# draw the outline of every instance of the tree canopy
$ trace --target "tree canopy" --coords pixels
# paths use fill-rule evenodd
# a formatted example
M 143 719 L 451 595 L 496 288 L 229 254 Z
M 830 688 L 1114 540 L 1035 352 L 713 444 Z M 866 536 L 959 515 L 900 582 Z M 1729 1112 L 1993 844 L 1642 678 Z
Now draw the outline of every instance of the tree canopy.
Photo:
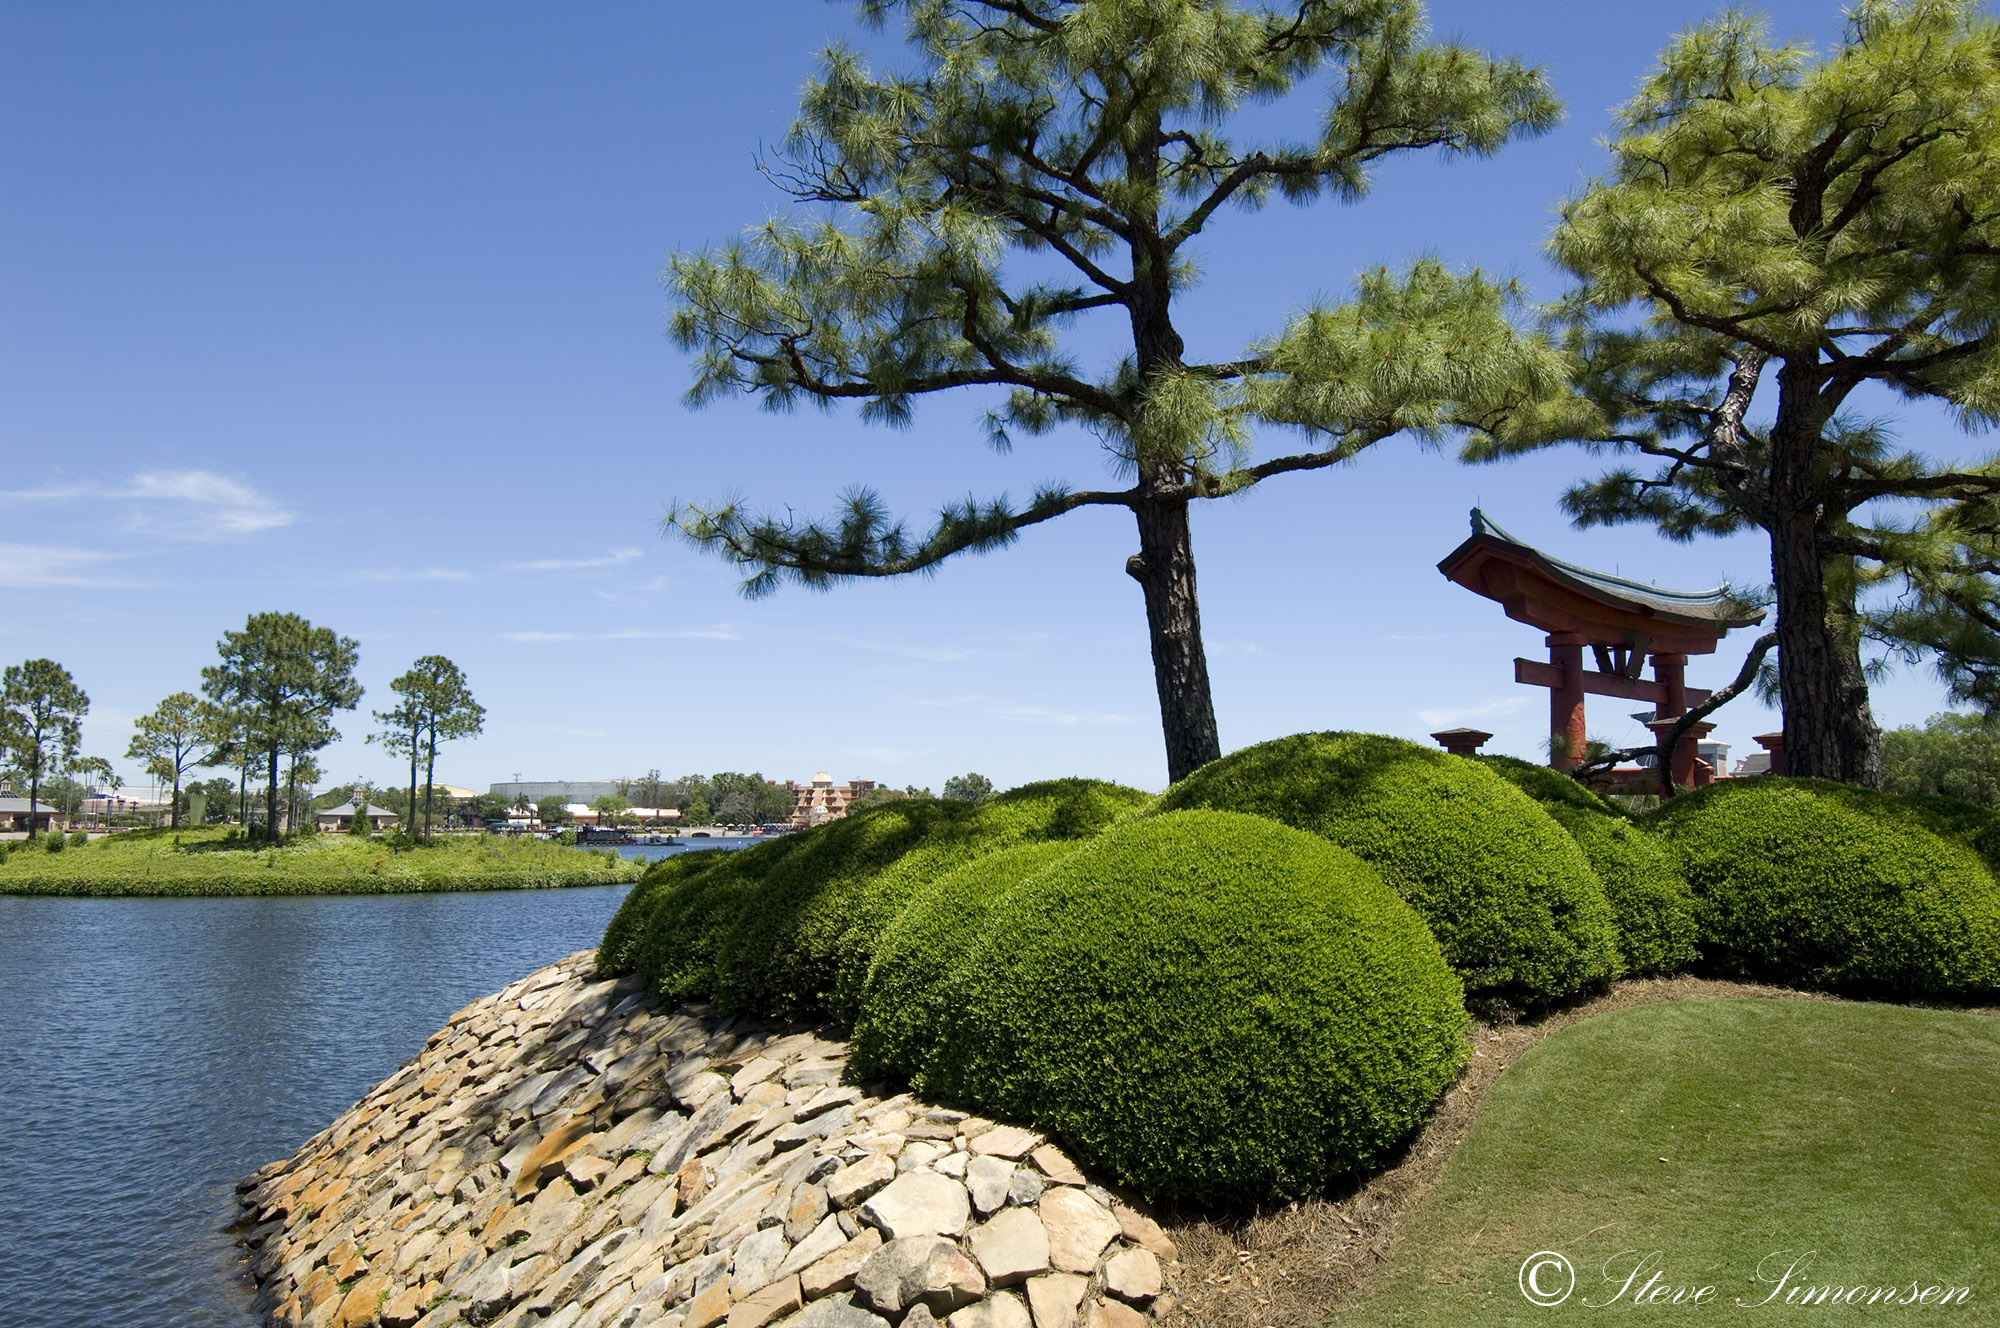
M 697 357 L 692 403 L 748 392 L 775 409 L 858 401 L 864 419 L 906 426 L 918 397 L 963 388 L 997 389 L 984 434 L 1003 451 L 1013 436 L 1077 425 L 1130 483 L 1110 491 L 1046 484 L 1024 503 L 1002 496 L 947 503 L 927 532 L 913 532 L 867 488 L 852 489 L 824 522 L 761 514 L 738 503 L 672 505 L 666 526 L 747 569 L 745 593 L 931 570 L 952 555 L 1001 547 L 1027 527 L 1087 506 L 1124 507 L 1134 515 L 1139 547 L 1125 565 L 1143 591 L 1171 778 L 1220 755 L 1199 621 L 1189 508 L 1289 473 L 1325 469 L 1399 433 L 1426 440 L 1487 425 L 1558 388 L 1561 358 L 1512 324 L 1513 288 L 1430 260 L 1363 273 L 1350 302 L 1273 312 L 1271 333 L 1247 346 L 1190 348 L 1177 304 L 1198 283 L 1198 242 L 1227 211 L 1253 212 L 1269 201 L 1362 200 L 1376 164 L 1400 154 L 1482 155 L 1553 125 L 1559 109 L 1539 71 L 1428 36 L 1415 0 L 1306 0 L 1273 8 L 1215 0 L 865 0 L 867 21 L 902 21 L 914 60 L 910 70 L 878 75 L 850 48 L 832 47 L 802 94 L 799 120 L 765 173 L 793 199 L 819 211 L 774 219 L 741 241 L 672 259 L 673 336 Z M 1326 96 L 1313 134 L 1290 138 L 1256 129 L 1241 113 L 1309 90 Z M 1118 331 L 1124 350 L 1091 369 L 1064 342 L 1073 325 L 1096 314 Z M 1260 458 L 1255 444 L 1261 429 L 1298 435 L 1303 450 Z
M 266 766 L 266 834 L 276 837 L 279 824 L 279 765 L 281 755 L 316 750 L 335 739 L 329 716 L 357 706 L 363 690 L 353 677 L 359 643 L 290 613 L 251 614 L 242 631 L 225 632 L 218 646 L 220 663 L 202 670 L 203 691 L 212 702 L 241 722 L 245 750 L 261 754 Z
M 0 738 L 10 769 L 28 781 L 30 808 L 28 838 L 36 837 L 35 818 L 43 784 L 63 775 L 79 758 L 82 719 L 89 709 L 89 699 L 65 668 L 50 659 L 34 659 L 0 670 Z
M 208 764 L 214 758 L 212 725 L 200 699 L 188 692 L 178 692 L 163 699 L 151 713 L 134 722 L 134 735 L 127 746 L 126 757 L 142 761 L 147 774 L 172 786 L 171 827 L 179 829 L 181 809 L 181 781 L 187 770 Z
M 1524 414 L 1502 435 L 1472 440 L 1477 457 L 1570 438 L 1624 461 L 1565 497 L 1579 523 L 1651 522 L 1672 539 L 1759 529 L 1769 538 L 1787 769 L 1849 782 L 1880 784 L 1880 756 L 1860 647 L 1871 633 L 1922 642 L 1917 618 L 1869 612 L 1867 587 L 1887 581 L 1926 592 L 1934 647 L 1947 641 L 1944 589 L 1969 590 L 1965 512 L 2000 492 L 2000 473 L 1991 462 L 1955 466 L 1893 445 L 1887 425 L 1859 414 L 1865 387 L 1944 404 L 1969 426 L 1991 423 L 2000 399 L 1994 332 L 2000 288 L 2000 30 L 1973 0 L 1865 0 L 1850 11 L 1842 41 L 1827 55 L 1772 40 L 1762 20 L 1733 12 L 1682 34 L 1621 114 L 1611 143 L 1612 171 L 1565 204 L 1550 252 L 1577 279 L 1558 316 L 1582 373 L 1583 409 Z M 1911 522 L 1897 500 L 1944 505 Z

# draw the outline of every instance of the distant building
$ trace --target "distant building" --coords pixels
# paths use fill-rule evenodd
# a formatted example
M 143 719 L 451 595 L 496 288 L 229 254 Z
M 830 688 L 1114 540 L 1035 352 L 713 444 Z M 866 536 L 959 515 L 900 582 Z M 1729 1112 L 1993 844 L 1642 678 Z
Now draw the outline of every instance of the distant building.
M 876 787 L 876 781 L 854 780 L 842 786 L 835 786 L 829 773 L 817 772 L 809 785 L 786 780 L 785 789 L 794 796 L 795 804 L 790 820 L 794 826 L 812 826 L 843 817 L 854 800 Z
M 630 781 L 612 780 L 584 780 L 580 781 L 538 781 L 492 783 L 489 790 L 491 794 L 506 797 L 510 802 L 523 795 L 531 804 L 546 797 L 559 796 L 567 803 L 589 803 L 603 797 L 622 794 Z
M 379 832 L 394 824 L 400 818 L 393 811 L 372 805 L 367 805 L 364 812 L 358 803 L 351 802 L 318 810 L 315 814 L 317 828 L 323 832 L 344 833 L 350 830 L 358 813 L 365 814 L 373 831 Z
M 0 828 L 24 832 L 30 830 L 30 800 L 22 797 L 14 797 L 0 790 Z M 55 811 L 48 802 L 42 800 L 32 814 L 34 831 L 50 830 Z

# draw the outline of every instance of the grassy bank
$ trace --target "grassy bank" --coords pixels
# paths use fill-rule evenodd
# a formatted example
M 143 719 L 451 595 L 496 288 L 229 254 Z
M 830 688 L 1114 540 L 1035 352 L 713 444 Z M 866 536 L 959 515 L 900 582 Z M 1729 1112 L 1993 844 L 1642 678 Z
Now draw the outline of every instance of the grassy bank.
M 1350 1327 L 1416 1323 L 1538 1324 L 1616 1307 L 1636 1318 L 1724 1324 L 1761 1322 L 1798 1287 L 1972 1288 L 1972 1301 L 1949 1312 L 1953 1323 L 1992 1323 L 2000 1234 L 2000 1021 L 1972 1014 L 1843 1002 L 1789 1002 L 1728 999 L 1645 1006 L 1603 1015 L 1551 1036 L 1505 1072 L 1439 1185 L 1410 1217 L 1398 1247 L 1338 1319 Z M 1531 1305 L 1520 1287 L 1523 1261 L 1539 1250 L 1563 1253 L 1575 1270 L 1574 1291 L 1558 1306 Z M 1847 1322 L 1885 1314 L 1885 1308 L 1816 1303 L 1813 1322 Z M 1552 1265 L 1537 1276 L 1552 1291 L 1568 1278 Z
M 385 844 L 344 835 L 310 835 L 276 848 L 256 846 L 221 829 L 125 832 L 51 854 L 37 844 L 16 843 L 0 867 L 0 894 L 111 896 L 135 895 L 180 896 L 392 893 L 487 889 L 536 889 L 624 883 L 636 879 L 641 866 L 607 852 L 582 851 L 548 842 L 492 837 L 439 839 L 433 846 L 394 852 Z

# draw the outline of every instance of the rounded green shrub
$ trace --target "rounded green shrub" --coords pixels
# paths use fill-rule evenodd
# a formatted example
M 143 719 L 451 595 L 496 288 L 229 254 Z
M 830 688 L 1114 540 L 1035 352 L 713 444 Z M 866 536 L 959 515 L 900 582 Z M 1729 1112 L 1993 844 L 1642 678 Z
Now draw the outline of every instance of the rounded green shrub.
M 1577 842 L 1599 880 L 1611 908 L 1617 931 L 1623 972 L 1634 975 L 1663 975 L 1681 971 L 1696 959 L 1695 901 L 1671 853 L 1649 833 L 1635 825 L 1621 808 L 1564 773 L 1509 757 L 1485 756 L 1474 758 L 1537 802 Z
M 922 1089 L 927 1084 L 924 1069 L 965 1000 L 958 984 L 968 975 L 958 959 L 976 947 L 991 911 L 1030 875 L 1078 850 L 1074 840 L 1021 843 L 983 856 L 916 885 L 887 930 L 876 943 L 853 1019 L 853 1059 L 861 1073 L 895 1075 Z
M 1696 897 L 1700 947 L 1705 965 L 1720 972 L 1863 995 L 1986 995 L 2000 987 L 2000 885 L 1972 849 L 1937 830 L 1923 809 L 1897 797 L 1817 780 L 1762 777 L 1721 782 L 1676 798 L 1646 818 L 1673 850 Z
M 957 937 L 949 988 L 959 1007 L 920 1071 L 929 1089 L 995 1113 L 1028 1121 L 1059 1138 L 1082 1159 L 1153 1199 L 1233 1204 L 1314 1192 L 1380 1157 L 1411 1130 L 1464 1062 L 1466 1023 L 1460 985 L 1423 922 L 1364 862 L 1317 837 L 1243 814 L 1197 811 L 1126 820 L 998 892 L 971 946 Z
M 674 999 L 713 998 L 722 1007 L 784 1018 L 852 1017 L 875 944 L 912 888 L 977 857 L 1015 843 L 1084 837 L 1147 803 L 1147 794 L 1099 781 L 1075 779 L 1032 784 L 975 804 L 921 798 L 882 803 L 766 845 L 729 854 L 725 862 L 642 880 L 609 928 L 598 962 L 604 973 L 636 969 L 657 992 Z
M 1562 806 L 1624 820 L 1631 819 L 1626 811 L 1616 803 L 1563 772 L 1514 757 L 1494 754 L 1476 756 L 1472 759 L 1509 782 L 1546 809 Z
M 1577 843 L 1532 800 L 1481 764 L 1388 736 L 1313 732 L 1258 744 L 1203 767 L 1168 790 L 1156 806 L 1159 812 L 1204 808 L 1250 813 L 1320 835 L 1366 860 L 1425 920 L 1472 995 L 1535 1006 L 1614 977 L 1619 959 L 1611 906 Z

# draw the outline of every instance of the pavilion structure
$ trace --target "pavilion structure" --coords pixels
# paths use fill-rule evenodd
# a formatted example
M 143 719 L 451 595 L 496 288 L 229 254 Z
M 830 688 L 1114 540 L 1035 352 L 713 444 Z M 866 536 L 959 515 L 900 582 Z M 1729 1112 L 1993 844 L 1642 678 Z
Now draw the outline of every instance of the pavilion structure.
M 1501 605 L 1509 617 L 1545 631 L 1549 660 L 1515 659 L 1516 682 L 1550 689 L 1551 766 L 1567 771 L 1581 765 L 1586 739 L 1585 696 L 1595 694 L 1651 703 L 1655 715 L 1648 725 L 1659 736 L 1712 693 L 1685 685 L 1688 656 L 1713 653 L 1728 630 L 1762 622 L 1763 612 L 1746 607 L 1725 585 L 1706 591 L 1674 591 L 1585 568 L 1552 557 L 1511 537 L 1474 508 L 1471 514 L 1472 535 L 1437 565 L 1446 578 Z M 1698 759 L 1698 743 L 1714 726 L 1693 724 L 1675 749 L 1672 776 L 1680 788 L 1705 784 L 1714 772 Z M 1589 649 L 1595 670 L 1585 668 L 1584 650 Z

